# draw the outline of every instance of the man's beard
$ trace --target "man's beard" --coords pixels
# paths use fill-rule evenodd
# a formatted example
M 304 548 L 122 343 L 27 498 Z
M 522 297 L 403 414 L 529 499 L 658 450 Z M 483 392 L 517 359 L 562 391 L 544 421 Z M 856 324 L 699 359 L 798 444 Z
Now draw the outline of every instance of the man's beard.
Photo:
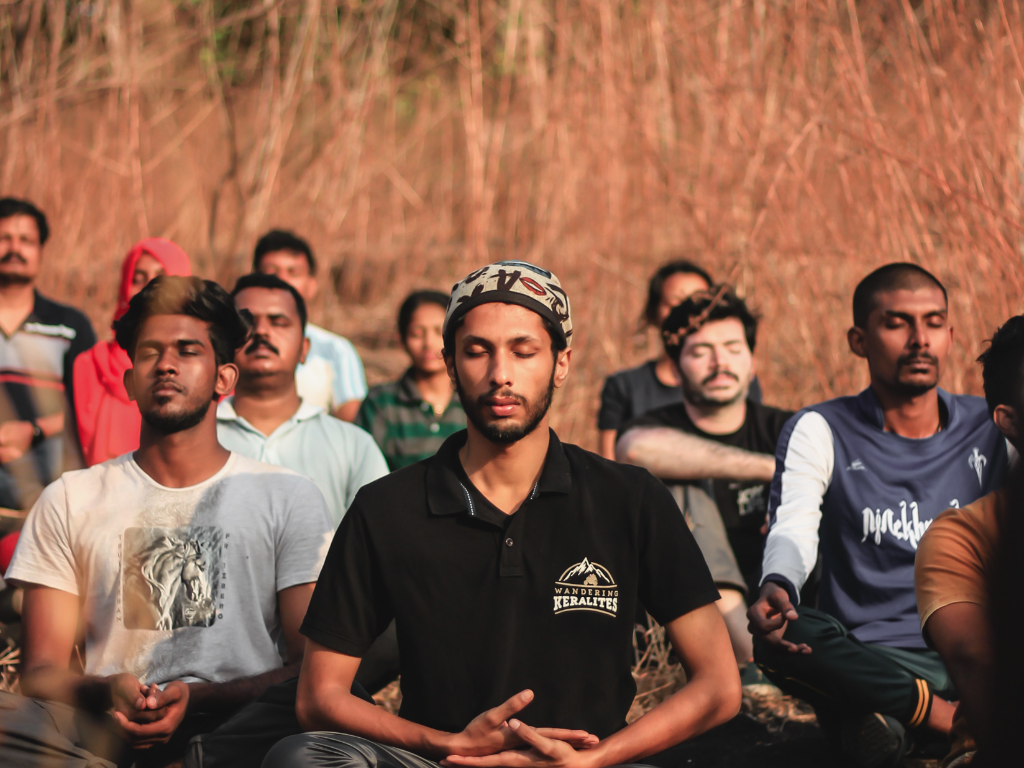
M 905 355 L 898 359 L 895 387 L 896 392 L 909 397 L 917 397 L 924 394 L 938 386 L 939 370 L 937 357 L 927 353 L 919 354 Z M 910 365 L 911 361 L 921 359 L 926 360 L 932 364 L 935 374 L 930 382 L 908 382 L 901 380 L 900 373 L 904 367 Z
M 554 387 L 554 367 L 545 395 L 536 405 L 531 407 L 530 402 L 516 393 L 497 391 L 490 392 L 474 401 L 464 391 L 456 369 L 455 376 L 455 387 L 468 420 L 487 440 L 500 445 L 511 445 L 526 437 L 534 431 L 546 415 L 551 405 Z M 482 401 L 494 396 L 515 397 L 525 407 L 526 417 L 524 423 L 513 425 L 505 425 L 501 421 L 493 422 L 484 421 L 483 410 L 487 407 Z
M 190 410 L 167 415 L 150 412 L 142 413 L 143 420 L 157 431 L 165 435 L 173 434 L 191 429 L 202 422 L 214 400 L 210 399 L 204 401 Z

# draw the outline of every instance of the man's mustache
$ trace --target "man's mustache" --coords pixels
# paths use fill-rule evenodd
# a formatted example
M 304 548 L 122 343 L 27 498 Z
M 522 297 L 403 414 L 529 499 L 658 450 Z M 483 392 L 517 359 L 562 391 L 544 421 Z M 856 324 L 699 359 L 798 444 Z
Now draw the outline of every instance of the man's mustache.
M 245 349 L 245 354 L 249 354 L 253 353 L 262 347 L 277 355 L 280 355 L 279 350 L 265 338 L 261 336 L 256 336 Z
M 898 359 L 897 364 L 900 367 L 916 364 L 923 362 L 929 363 L 937 368 L 939 360 L 933 355 L 926 352 L 917 352 L 915 353 L 903 356 Z
M 716 378 L 720 376 L 729 376 L 737 382 L 739 381 L 738 376 L 729 370 L 719 370 L 711 373 L 702 381 L 702 385 L 707 385 Z
M 157 379 L 151 387 L 151 389 L 155 389 L 167 385 L 180 392 L 184 392 L 184 388 L 172 377 L 165 377 L 163 378 Z
M 0 257 L 0 264 L 5 264 L 17 261 L 23 264 L 27 264 L 27 262 L 23 256 L 17 251 L 9 251 L 2 257 Z
M 488 405 L 490 400 L 495 398 L 515 400 L 519 405 L 525 405 L 527 401 L 526 398 L 510 390 L 505 390 L 497 389 L 477 398 L 477 402 L 479 406 L 484 407 Z

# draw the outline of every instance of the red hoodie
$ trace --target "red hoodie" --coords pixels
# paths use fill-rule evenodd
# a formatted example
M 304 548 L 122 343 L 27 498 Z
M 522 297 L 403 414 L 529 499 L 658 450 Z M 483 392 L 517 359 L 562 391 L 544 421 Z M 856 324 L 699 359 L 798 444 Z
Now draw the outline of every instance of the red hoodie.
M 98 343 L 88 351 L 77 356 L 74 363 L 74 400 L 79 437 L 87 467 L 135 450 L 139 447 L 141 416 L 135 403 L 129 401 L 123 382 L 123 374 L 132 366 L 127 354 L 114 340 Z M 182 249 L 171 241 L 161 238 L 146 238 L 131 248 L 123 262 L 115 321 L 127 311 L 136 263 L 144 253 L 158 260 L 168 275 L 190 276 L 191 272 L 189 259 Z

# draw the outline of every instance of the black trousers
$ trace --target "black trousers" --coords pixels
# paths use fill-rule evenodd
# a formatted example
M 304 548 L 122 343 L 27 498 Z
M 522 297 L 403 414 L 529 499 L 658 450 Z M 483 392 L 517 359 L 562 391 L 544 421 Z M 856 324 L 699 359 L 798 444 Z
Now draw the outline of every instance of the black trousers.
M 755 639 L 755 660 L 769 680 L 785 692 L 809 702 L 824 720 L 847 715 L 879 713 L 891 716 L 906 726 L 918 727 L 927 721 L 934 695 L 949 699 L 957 698 L 952 682 L 938 654 L 930 650 L 902 649 L 864 643 L 855 638 L 836 618 L 817 610 L 800 606 L 797 610 L 801 618 L 788 624 L 784 638 L 793 643 L 806 643 L 812 650 L 811 654 L 795 654 Z
M 438 768 L 439 763 L 402 749 L 387 746 L 359 737 L 340 733 L 323 731 L 291 736 L 278 743 L 269 753 L 263 763 L 263 768 Z M 643 768 L 638 764 L 628 764 L 620 768 Z

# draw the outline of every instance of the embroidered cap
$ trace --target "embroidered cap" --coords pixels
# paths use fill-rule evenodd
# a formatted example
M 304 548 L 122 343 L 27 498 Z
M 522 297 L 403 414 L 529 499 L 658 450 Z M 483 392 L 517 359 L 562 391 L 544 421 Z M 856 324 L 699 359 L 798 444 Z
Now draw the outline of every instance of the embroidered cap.
M 535 312 L 550 322 L 567 346 L 571 345 L 572 329 L 569 299 L 556 277 L 550 272 L 524 261 L 503 261 L 488 265 L 471 273 L 453 286 L 442 330 L 442 334 L 446 340 L 452 323 L 471 309 L 482 304 L 494 302 L 517 304 Z

